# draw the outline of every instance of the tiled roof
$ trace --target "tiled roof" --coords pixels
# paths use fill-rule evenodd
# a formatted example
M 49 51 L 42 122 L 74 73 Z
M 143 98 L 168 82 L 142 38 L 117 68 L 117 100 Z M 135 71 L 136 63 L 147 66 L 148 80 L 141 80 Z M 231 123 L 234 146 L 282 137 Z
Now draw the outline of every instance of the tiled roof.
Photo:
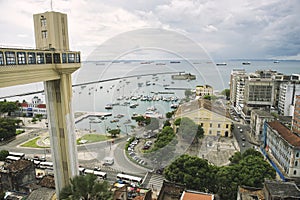
M 21 171 L 25 169 L 29 166 L 32 165 L 32 162 L 28 160 L 21 159 L 19 160 L 14 162 L 6 167 L 9 171 L 10 172 L 14 173 L 17 172 Z
M 183 192 L 181 199 L 182 200 L 213 200 L 213 195 L 209 194 L 202 193 L 190 192 Z
M 177 110 L 176 115 L 179 115 L 194 111 L 199 110 L 197 109 L 203 108 L 207 110 L 211 111 L 218 114 L 229 118 L 229 113 L 219 101 L 216 101 L 204 99 L 198 99 L 200 100 L 196 100 L 180 105 L 180 106 Z
M 295 147 L 300 147 L 300 137 L 295 134 L 289 129 L 278 121 L 271 121 L 273 122 L 268 122 L 269 126 L 273 129 L 277 131 L 281 136 L 284 139 L 290 144 Z

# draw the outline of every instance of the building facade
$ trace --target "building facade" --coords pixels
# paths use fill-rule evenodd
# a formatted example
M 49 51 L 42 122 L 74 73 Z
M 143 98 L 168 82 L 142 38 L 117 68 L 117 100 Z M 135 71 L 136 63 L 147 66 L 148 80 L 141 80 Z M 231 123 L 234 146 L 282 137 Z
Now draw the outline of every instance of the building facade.
M 208 85 L 198 85 L 200 86 L 196 86 L 196 97 L 199 98 L 209 95 L 213 95 L 213 90 L 212 86 Z
M 32 99 L 32 102 L 28 103 L 26 102 L 20 103 L 20 112 L 28 117 L 35 117 L 37 115 L 41 115 L 45 118 L 47 117 L 47 113 L 46 104 L 43 103 L 41 99 L 36 96 Z
M 229 117 L 228 111 L 222 107 L 222 105 L 214 101 L 204 99 L 200 99 L 188 103 L 180 105 L 175 114 L 175 118 L 180 118 L 185 117 L 189 118 L 195 122 L 196 124 L 201 125 L 204 131 L 204 135 L 214 136 L 218 136 L 231 137 L 231 126 L 233 122 Z
M 295 97 L 296 95 L 300 95 L 300 82 L 290 81 L 286 82 L 284 82 L 280 84 L 279 94 L 279 98 L 278 105 L 279 114 L 286 116 L 292 116 L 294 112 L 294 105 Z
M 298 134 L 299 136 L 300 134 L 300 95 L 297 95 L 295 98 L 294 108 L 294 112 L 292 120 L 292 131 Z
M 231 103 L 235 108 L 236 104 L 240 104 L 243 103 L 244 97 L 243 99 L 244 93 L 244 83 L 246 75 L 245 69 L 233 69 L 231 73 L 230 80 L 230 101 Z
M 274 120 L 275 118 L 273 115 L 266 111 L 262 110 L 252 110 L 251 114 L 250 125 L 251 134 L 250 135 L 254 140 L 255 141 L 259 144 L 262 142 L 263 130 L 264 122 L 269 122 Z
M 264 129 L 264 141 L 265 149 L 268 153 L 272 159 L 274 159 L 279 166 L 278 166 L 282 173 L 286 176 L 290 178 L 300 178 L 300 137 L 282 124 L 278 121 L 273 121 L 271 122 L 266 122 Z

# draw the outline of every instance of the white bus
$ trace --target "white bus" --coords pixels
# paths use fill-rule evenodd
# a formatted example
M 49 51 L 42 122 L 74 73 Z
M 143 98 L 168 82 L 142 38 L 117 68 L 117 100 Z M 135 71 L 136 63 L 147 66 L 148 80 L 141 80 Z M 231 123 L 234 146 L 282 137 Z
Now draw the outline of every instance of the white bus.
M 101 179 L 106 179 L 107 177 L 107 173 L 102 171 L 98 171 L 90 169 L 87 169 L 81 168 L 78 170 L 83 172 L 83 174 L 93 174 L 97 176 L 98 177 L 103 178 Z
M 20 157 L 14 156 L 9 155 L 9 156 L 6 157 L 6 161 L 9 162 L 17 161 L 21 159 Z
M 9 152 L 9 156 L 20 157 L 21 159 L 25 158 L 25 153 L 11 152 Z
M 40 162 L 39 165 L 40 168 L 43 169 L 53 169 L 53 163 L 51 162 Z
M 142 178 L 134 176 L 121 173 L 117 174 L 117 179 L 120 180 L 125 181 L 127 183 L 132 183 L 141 184 L 143 180 Z

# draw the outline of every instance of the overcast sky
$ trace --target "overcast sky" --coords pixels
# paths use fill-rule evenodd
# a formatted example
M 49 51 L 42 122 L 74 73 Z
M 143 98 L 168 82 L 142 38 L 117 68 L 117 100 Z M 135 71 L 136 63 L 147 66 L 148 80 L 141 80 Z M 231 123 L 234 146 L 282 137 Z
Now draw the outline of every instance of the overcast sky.
M 98 47 L 106 41 L 130 31 L 148 28 L 163 29 L 171 31 L 190 39 L 200 46 L 214 59 L 226 59 L 239 58 L 253 59 L 257 58 L 294 59 L 300 60 L 300 1 L 295 0 L 178 0 L 53 0 L 53 10 L 68 14 L 70 44 L 71 50 L 80 50 L 85 58 Z M 12 46 L 35 47 L 32 15 L 38 13 L 51 10 L 50 0 L 0 0 L 0 35 L 1 39 L 0 46 Z

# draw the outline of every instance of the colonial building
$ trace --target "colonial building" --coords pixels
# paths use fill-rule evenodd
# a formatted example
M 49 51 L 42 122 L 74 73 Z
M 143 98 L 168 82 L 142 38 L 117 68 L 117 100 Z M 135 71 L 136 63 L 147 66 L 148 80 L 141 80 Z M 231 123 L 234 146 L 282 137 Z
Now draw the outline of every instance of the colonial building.
M 233 122 L 230 118 L 228 112 L 219 101 L 212 101 L 204 99 L 201 99 L 193 101 L 180 105 L 175 114 L 175 118 L 180 118 L 185 117 L 189 118 L 195 122 L 203 127 L 204 133 L 205 135 L 218 136 L 224 136 L 226 137 L 231 136 L 231 126 Z
M 256 110 L 252 110 L 251 114 L 250 125 L 251 134 L 250 135 L 254 140 L 255 141 L 259 144 L 261 143 L 263 138 L 262 137 L 264 122 L 269 122 L 274 120 L 275 118 L 273 115 L 266 111 L 257 109 Z
M 283 199 L 294 200 L 298 200 L 300 197 L 300 188 L 298 188 L 296 184 L 292 182 L 282 182 L 270 180 L 265 180 L 264 186 L 263 190 L 265 199 L 268 200 L 277 200 Z
M 266 122 L 264 132 L 264 141 L 265 149 L 270 156 L 271 159 L 274 160 L 280 170 L 283 174 L 289 178 L 300 178 L 300 137 L 278 121 L 273 121 L 271 122 Z
M 20 103 L 20 112 L 24 114 L 28 117 L 34 117 L 38 114 L 40 114 L 44 116 L 45 118 L 47 117 L 47 113 L 46 104 L 43 103 L 41 99 L 36 96 L 32 99 L 32 102 L 26 102 Z

